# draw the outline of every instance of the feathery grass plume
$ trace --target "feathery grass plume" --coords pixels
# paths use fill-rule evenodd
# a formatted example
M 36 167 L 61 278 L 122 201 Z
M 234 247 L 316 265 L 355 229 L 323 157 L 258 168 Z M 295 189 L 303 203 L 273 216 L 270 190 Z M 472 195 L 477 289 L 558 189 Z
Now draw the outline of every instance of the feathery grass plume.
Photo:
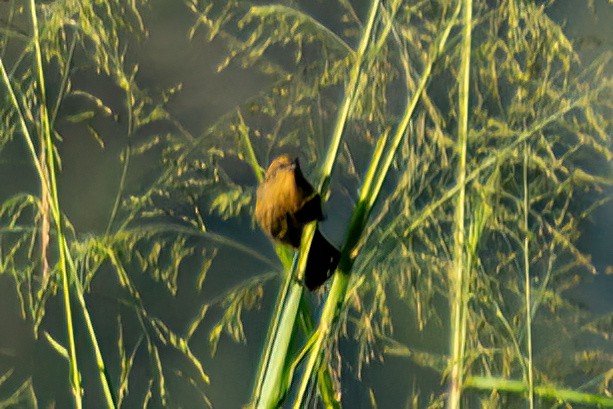
M 180 374 L 180 378 L 197 386 L 199 397 L 208 402 L 203 390 L 209 380 L 200 361 L 191 351 L 188 338 L 178 333 L 148 311 L 151 306 L 144 303 L 134 280 L 134 272 L 147 272 L 166 286 L 169 293 L 176 292 L 178 272 L 185 260 L 201 258 L 204 276 L 208 259 L 216 254 L 212 247 L 205 251 L 181 230 L 166 232 L 134 222 L 145 201 L 125 201 L 129 187 L 126 181 L 132 155 L 144 153 L 165 139 L 141 131 L 151 124 L 164 121 L 176 125 L 163 107 L 176 88 L 157 96 L 140 89 L 135 80 L 137 66 L 126 63 L 126 44 L 147 34 L 139 11 L 146 2 L 108 2 L 103 6 L 75 1 L 40 3 L 29 1 L 24 8 L 14 1 L 1 6 L 8 11 L 0 39 L 0 84 L 6 97 L 1 104 L 0 153 L 10 165 L 16 159 L 6 157 L 18 146 L 25 146 L 32 175 L 38 180 L 39 194 L 3 191 L 0 207 L 0 274 L 8 273 L 14 281 L 22 315 L 34 339 L 40 338 L 34 347 L 54 352 L 67 361 L 70 397 L 74 407 L 87 406 L 93 399 L 105 407 L 118 407 L 128 400 L 132 403 L 139 398 L 127 396 L 135 361 L 142 365 L 144 346 L 152 369 L 146 401 L 165 402 L 173 395 L 165 380 L 174 376 L 164 372 L 172 369 L 167 358 L 160 354 L 160 347 L 174 349 L 183 357 L 190 372 Z M 79 126 L 84 135 L 88 133 L 103 147 L 109 136 L 98 131 L 91 123 L 94 118 L 125 124 L 128 138 L 123 156 L 123 169 L 114 206 L 109 211 L 106 234 L 85 234 L 70 222 L 63 206 L 72 199 L 62 193 L 60 173 L 62 161 L 60 145 L 67 124 Z M 65 391 L 40 389 L 36 382 L 24 382 L 22 391 L 0 401 L 2 405 L 46 406 L 55 401 L 66 402 Z M 123 111 L 114 111 L 96 89 L 77 80 L 84 73 L 98 75 L 125 95 Z M 109 297 L 117 307 L 101 311 L 90 308 L 90 289 L 102 281 L 109 282 L 109 272 L 125 291 Z M 109 348 L 103 357 L 102 347 L 114 333 L 101 332 L 96 324 L 107 319 L 120 322 L 116 354 Z M 57 332 L 58 315 L 65 323 L 66 335 Z M 32 377 L 50 369 L 41 366 L 33 369 Z M 119 359 L 121 370 L 114 373 L 114 358 Z M 121 326 L 126 322 L 133 324 L 136 320 L 140 325 Z M 134 269 L 129 272 L 125 267 L 129 262 Z M 146 256 L 140 257 L 146 248 L 150 250 Z M 61 311 L 55 299 L 61 300 Z M 120 113 L 127 121 L 119 121 Z

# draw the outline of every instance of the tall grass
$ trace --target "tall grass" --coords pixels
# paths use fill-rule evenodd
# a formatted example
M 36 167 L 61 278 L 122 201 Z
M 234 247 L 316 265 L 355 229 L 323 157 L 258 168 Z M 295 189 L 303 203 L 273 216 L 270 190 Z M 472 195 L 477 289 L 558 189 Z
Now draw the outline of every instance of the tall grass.
M 386 373 L 387 379 L 414 384 L 413 392 L 392 401 L 411 407 L 543 407 L 551 404 L 612 406 L 609 367 L 611 353 L 605 343 L 612 330 L 610 315 L 595 316 L 575 305 L 565 292 L 597 269 L 576 243 L 589 214 L 610 200 L 611 174 L 604 169 L 611 159 L 611 55 L 604 53 L 586 65 L 563 30 L 548 14 L 553 3 L 463 1 L 408 2 L 371 0 L 361 7 L 351 2 L 331 2 L 324 23 L 307 3 L 257 5 L 244 1 L 187 1 L 196 23 L 186 30 L 196 46 L 201 34 L 229 49 L 218 70 L 242 68 L 263 74 L 270 85 L 225 114 L 201 135 L 195 136 L 170 114 L 165 103 L 182 92 L 180 86 L 159 92 L 140 88 L 137 63 L 130 58 L 132 43 L 146 39 L 147 21 L 140 13 L 146 2 L 108 2 L 103 6 L 74 1 L 37 3 L 30 0 L 25 9 L 10 1 L 0 40 L 1 106 L 1 163 L 13 163 L 9 153 L 24 143 L 37 191 L 0 192 L 0 273 L 14 282 L 21 315 L 39 350 L 65 361 L 66 390 L 49 397 L 34 371 L 23 379 L 12 370 L 0 375 L 0 405 L 44 406 L 69 402 L 72 406 L 140 407 L 224 406 L 210 398 L 210 375 L 204 357 L 231 341 L 263 345 L 258 366 L 244 377 L 252 382 L 251 407 L 347 407 L 360 400 L 381 408 L 393 400 L 380 392 L 377 382 L 353 390 L 347 376 L 364 381 L 373 361 L 411 360 L 402 375 Z M 296 153 L 324 198 L 339 193 L 355 205 L 345 227 L 339 268 L 319 298 L 306 293 L 300 283 L 315 225 L 307 226 L 299 253 L 277 246 L 278 260 L 270 260 L 253 243 L 229 238 L 212 227 L 235 223 L 250 231 L 255 186 L 273 156 L 284 151 Z M 74 124 L 103 146 L 112 137 L 98 132 L 99 120 L 120 128 L 124 147 L 116 162 L 114 195 L 97 231 L 85 231 L 65 214 L 72 197 L 62 196 L 63 125 Z M 110 102 L 98 88 L 77 88 L 79 73 L 95 74 L 122 99 Z M 265 314 L 256 309 L 275 300 L 266 332 L 258 333 L 245 320 L 259 321 Z M 595 341 L 557 356 L 563 339 Z M 148 168 L 146 183 L 139 179 L 138 163 L 162 164 Z M 233 258 L 249 261 L 234 270 L 218 267 Z M 325 206 L 329 217 L 336 217 L 334 206 Z M 440 382 L 420 381 L 434 373 Z
M 528 393 L 527 402 L 533 408 L 544 372 L 535 370 L 532 329 L 539 305 L 534 302 L 533 287 L 540 282 L 539 293 L 557 294 L 555 305 L 562 300 L 556 289 L 549 287 L 557 250 L 571 256 L 559 268 L 567 262 L 588 272 L 594 269 L 559 229 L 578 225 L 568 206 L 573 176 L 586 171 L 572 159 L 578 127 L 587 127 L 580 138 L 610 126 L 605 117 L 586 113 L 605 108 L 602 98 L 611 81 L 603 76 L 589 93 L 581 79 L 600 71 L 605 58 L 582 70 L 569 41 L 539 5 L 510 2 L 491 8 L 484 3 L 467 1 L 432 5 L 369 4 L 369 11 L 361 19 L 349 3 L 339 5 L 345 24 L 356 24 L 356 52 L 345 51 L 350 42 L 297 8 L 282 6 L 245 6 L 199 9 L 199 21 L 217 35 L 238 20 L 247 42 L 229 40 L 232 50 L 223 67 L 235 60 L 246 66 L 260 66 L 272 74 L 285 70 L 260 57 L 278 45 L 295 52 L 296 60 L 312 77 L 293 73 L 291 84 L 280 74 L 279 87 L 288 89 L 286 106 L 306 107 L 307 118 L 318 117 L 308 98 L 316 87 L 343 90 L 330 133 L 328 154 L 336 156 L 340 128 L 347 150 L 336 159 L 350 175 L 359 151 L 355 145 L 366 140 L 373 144 L 371 158 L 357 175 L 361 191 L 345 237 L 338 273 L 333 280 L 317 327 L 299 352 L 266 347 L 264 356 L 282 365 L 277 373 L 293 373 L 297 363 L 304 362 L 290 405 L 301 408 L 309 403 L 321 363 L 329 362 L 340 328 L 357 338 L 359 366 L 377 356 L 377 344 L 391 342 L 392 321 L 388 298 L 393 294 L 414 308 L 421 329 L 434 317 L 450 317 L 450 347 L 447 370 L 441 370 L 436 354 L 415 352 L 408 354 L 449 377 L 448 407 L 460 407 L 477 373 L 497 374 L 502 383 L 519 368 Z M 261 407 L 272 407 L 288 396 L 289 379 L 260 373 L 256 385 L 266 384 L 273 399 L 259 401 L 262 388 L 255 386 L 254 401 Z M 296 325 L 297 302 L 277 310 L 269 334 L 290 333 Z M 603 161 L 610 156 L 610 138 L 597 137 L 588 143 Z M 309 158 L 311 146 L 319 152 L 325 145 L 311 145 L 320 136 L 297 133 L 298 140 L 307 141 L 302 150 Z M 440 294 L 449 298 L 450 311 L 439 311 L 430 301 Z M 393 103 L 402 87 L 406 90 L 407 105 L 401 113 Z M 329 58 L 321 65 L 303 54 L 319 52 Z M 384 179 L 394 180 L 398 188 L 380 193 Z M 606 181 L 597 174 L 581 180 L 589 184 Z M 443 90 L 458 103 L 450 104 L 438 96 Z M 357 87 L 353 87 L 356 67 L 363 67 Z M 275 149 L 276 134 L 271 135 L 268 152 Z M 537 271 L 543 260 L 550 262 L 546 271 Z M 565 187 L 550 191 L 552 182 Z M 365 40 L 371 44 L 362 58 Z M 558 149 L 563 145 L 569 149 L 565 155 Z M 542 274 L 546 282 L 535 281 Z M 567 194 L 565 206 L 559 201 Z M 445 78 L 445 86 L 435 80 Z
M 5 98 L 2 105 L 2 150 L 12 151 L 23 142 L 39 186 L 39 195 L 21 192 L 2 192 L 2 251 L 0 272 L 13 278 L 23 317 L 30 327 L 37 348 L 54 352 L 68 363 L 66 377 L 73 407 L 99 406 L 113 408 L 122 405 L 135 356 L 144 338 L 153 366 L 157 366 L 158 391 L 153 399 L 164 403 L 167 395 L 157 346 L 149 333 L 154 332 L 159 342 L 179 350 L 196 370 L 195 382 L 209 382 L 200 362 L 194 357 L 184 337 L 176 335 L 138 304 L 140 296 L 124 268 L 125 258 L 116 255 L 156 234 L 150 230 L 130 232 L 126 229 L 131 212 L 124 212 L 123 227 L 112 229 L 120 205 L 125 199 L 125 180 L 131 152 L 129 143 L 124 158 L 124 169 L 106 234 L 93 237 L 77 233 L 63 210 L 66 198 L 60 197 L 60 185 L 62 126 L 66 122 L 85 123 L 96 115 L 112 118 L 113 112 L 99 97 L 84 89 L 75 89 L 73 79 L 81 71 L 92 70 L 115 82 L 118 88 L 125 90 L 128 116 L 128 135 L 144 125 L 167 118 L 162 107 L 137 88 L 133 71 L 128 73 L 124 64 L 124 45 L 119 39 L 125 30 L 143 33 L 140 11 L 141 3 L 110 2 L 103 8 L 80 2 L 57 2 L 38 4 L 32 0 L 23 8 L 14 2 L 7 5 L 9 19 L 4 21 L 0 67 Z M 86 293 L 99 270 L 112 267 L 121 285 L 128 290 L 130 301 L 124 301 L 136 310 L 145 334 L 130 353 L 126 351 L 123 336 L 118 341 L 119 366 L 120 372 L 108 372 L 109 356 L 102 353 L 101 341 L 108 345 L 109 336 L 95 327 Z M 29 406 L 67 404 L 61 394 L 33 380 L 41 373 L 53 373 L 56 369 L 40 366 L 1 404 Z M 181 240 L 175 237 L 168 241 L 175 250 L 167 259 L 176 267 L 186 252 L 179 252 Z M 69 99 L 82 101 L 76 113 L 63 108 Z M 58 311 L 51 302 L 60 287 L 63 311 Z M 65 335 L 57 334 L 57 313 L 61 314 Z M 90 126 L 84 126 L 103 145 L 103 138 Z M 19 376 L 7 376 L 2 383 L 19 382 Z M 119 333 L 124 334 L 121 317 L 117 317 Z M 143 401 L 151 401 L 154 395 L 150 389 Z M 39 244 L 39 254 L 33 250 L 35 244 Z M 206 403 L 206 394 L 200 393 Z

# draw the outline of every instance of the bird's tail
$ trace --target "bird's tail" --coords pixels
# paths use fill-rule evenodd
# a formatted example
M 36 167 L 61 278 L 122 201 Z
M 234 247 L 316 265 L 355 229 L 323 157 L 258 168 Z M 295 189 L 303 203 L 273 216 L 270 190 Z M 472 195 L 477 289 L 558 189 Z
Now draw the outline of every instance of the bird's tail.
M 335 271 L 340 258 L 340 251 L 332 245 L 321 233 L 318 228 L 316 228 L 307 260 L 304 282 L 307 288 L 312 291 L 321 286 Z

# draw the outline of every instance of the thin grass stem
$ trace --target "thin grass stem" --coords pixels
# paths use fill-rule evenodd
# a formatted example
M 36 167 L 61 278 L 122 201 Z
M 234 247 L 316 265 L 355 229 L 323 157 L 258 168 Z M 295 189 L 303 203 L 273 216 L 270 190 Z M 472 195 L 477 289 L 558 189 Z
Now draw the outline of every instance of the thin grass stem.
M 82 408 L 82 395 L 80 375 L 78 367 L 73 324 L 73 317 L 70 300 L 70 292 L 69 275 L 67 268 L 65 248 L 66 242 L 62 226 L 55 172 L 55 158 L 46 100 L 45 81 L 43 67 L 35 0 L 30 0 L 30 12 L 33 34 L 33 41 L 36 63 L 35 67 L 38 79 L 39 103 L 41 128 L 45 157 L 44 167 L 41 163 L 41 181 L 43 185 L 43 192 L 48 191 L 51 197 L 50 205 L 57 233 L 59 259 L 58 264 L 61 276 L 65 317 L 66 321 L 68 348 L 70 358 L 69 362 L 71 390 L 74 404 L 77 409 Z
M 447 405 L 448 409 L 455 409 L 460 408 L 465 368 L 465 345 L 468 314 L 467 306 L 471 267 L 467 260 L 465 214 L 468 131 L 469 89 L 471 50 L 472 14 L 472 0 L 463 0 L 463 35 L 461 50 L 461 60 L 459 72 L 458 115 L 458 133 L 457 150 L 459 158 L 456 178 L 459 188 L 455 206 L 454 231 L 453 271 L 449 281 L 450 285 L 451 323 L 450 390 Z
M 530 409 L 534 409 L 534 391 L 533 368 L 532 333 L 532 305 L 529 252 L 530 238 L 528 216 L 530 211 L 528 183 L 528 173 L 530 153 L 530 145 L 526 142 L 524 146 L 523 169 L 522 175 L 523 177 L 523 219 L 524 239 L 523 243 L 524 283 L 524 290 L 526 314 L 526 345 L 528 357 L 527 358 L 527 373 L 528 401 Z

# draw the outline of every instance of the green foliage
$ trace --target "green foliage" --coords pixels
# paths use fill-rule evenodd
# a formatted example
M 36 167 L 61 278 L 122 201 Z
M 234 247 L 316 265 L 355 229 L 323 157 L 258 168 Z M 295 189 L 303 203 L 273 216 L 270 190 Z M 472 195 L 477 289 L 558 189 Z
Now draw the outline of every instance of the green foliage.
M 374 45 L 362 70 L 344 133 L 345 149 L 337 160 L 343 174 L 358 177 L 364 167 L 363 152 L 357 146 L 398 126 L 398 98 L 419 96 L 410 131 L 398 150 L 389 179 L 397 183 L 391 194 L 378 198 L 380 211 L 371 218 L 361 241 L 348 294 L 350 302 L 340 317 L 340 324 L 358 343 L 357 367 L 381 355 L 376 346 L 393 334 L 393 297 L 415 312 L 420 329 L 445 321 L 448 312 L 433 300 L 450 295 L 454 226 L 455 194 L 465 188 L 466 247 L 460 250 L 471 257 L 469 284 L 463 295 L 468 301 L 465 374 L 494 373 L 501 377 L 521 376 L 527 366 L 535 366 L 536 383 L 557 377 L 540 362 L 548 352 L 537 350 L 534 361 L 526 362 L 526 324 L 538 328 L 559 313 L 569 320 L 556 320 L 558 326 L 573 328 L 573 338 L 586 335 L 573 324 L 585 313 L 563 297 L 563 291 L 577 284 L 586 274 L 596 272 L 588 257 L 576 247 L 580 224 L 587 216 L 585 199 L 601 206 L 601 186 L 611 184 L 604 164 L 611 159 L 610 108 L 611 79 L 603 74 L 611 56 L 603 55 L 585 67 L 559 25 L 550 19 L 545 6 L 530 3 L 508 2 L 493 7 L 483 2 L 475 2 L 470 82 L 466 183 L 458 185 L 456 130 L 458 114 L 457 89 L 448 78 L 457 78 L 460 50 L 459 34 L 453 34 L 447 45 L 439 42 L 443 23 L 452 12 L 447 3 L 424 2 L 411 6 L 382 5 L 372 40 Z M 334 103 L 337 84 L 347 78 L 355 53 L 346 49 L 360 29 L 357 15 L 348 2 L 341 2 L 337 27 L 346 27 L 340 37 L 295 6 L 226 7 L 223 14 L 215 14 L 214 6 L 194 5 L 200 12 L 198 21 L 219 34 L 225 23 L 230 34 L 236 22 L 243 42 L 228 41 L 231 49 L 221 68 L 235 60 L 244 66 L 256 66 L 264 72 L 277 74 L 276 46 L 291 54 L 304 71 L 289 69 L 270 92 L 277 101 L 303 115 L 286 134 L 302 142 L 304 128 L 311 132 L 310 141 L 300 145 L 304 155 L 310 158 L 313 141 L 330 132 Z M 244 119 L 255 138 L 270 136 L 268 146 L 283 146 L 288 142 L 276 136 L 286 117 L 278 109 L 258 108 L 259 117 Z M 440 372 L 438 354 L 416 353 L 408 355 Z M 529 274 L 531 314 L 526 317 L 524 275 Z M 529 238 L 527 251 L 529 273 L 522 262 L 525 236 Z M 426 72 L 438 46 L 444 55 Z M 423 92 L 417 86 L 426 75 L 429 85 Z M 273 107 L 265 94 L 257 106 Z M 301 128 L 304 118 L 320 127 Z M 319 111 L 315 110 L 309 96 L 316 94 Z M 272 124 L 255 126 L 269 115 Z M 521 169 L 527 165 L 528 178 L 523 182 Z M 589 165 L 588 157 L 602 166 Z M 256 152 L 262 142 L 254 139 Z M 272 59 L 262 58 L 268 50 Z
M 425 345 L 406 333 L 414 330 L 439 340 L 461 334 L 449 325 L 452 300 L 464 302 L 463 402 L 503 408 L 522 401 L 525 392 L 548 399 L 609 405 L 611 390 L 611 314 L 595 316 L 578 305 L 566 293 L 598 270 L 577 242 L 593 211 L 610 200 L 612 146 L 610 52 L 584 63 L 561 25 L 549 17 L 549 3 L 472 1 L 471 48 L 463 46 L 460 2 L 371 2 L 372 20 L 366 18 L 364 5 L 344 0 L 326 3 L 326 20 L 316 16 L 307 2 L 187 1 L 196 23 L 185 30 L 195 43 L 199 33 L 228 47 L 216 70 L 241 68 L 260 73 L 267 80 L 260 92 L 222 116 L 196 137 L 172 116 L 166 106 L 183 86 L 154 91 L 140 87 L 138 62 L 129 57 L 133 44 L 146 38 L 145 1 L 82 2 L 66 0 L 23 5 L 14 0 L 0 6 L 9 13 L 0 22 L 0 163 L 27 163 L 33 184 L 0 192 L 0 278 L 11 279 L 21 315 L 38 347 L 71 364 L 71 398 L 78 407 L 96 391 L 105 390 L 106 407 L 185 407 L 181 393 L 188 388 L 197 405 L 222 405 L 208 399 L 209 375 L 203 362 L 209 351 L 215 354 L 224 336 L 241 344 L 259 335 L 248 333 L 244 315 L 272 296 L 269 283 L 291 259 L 280 249 L 281 264 L 211 228 L 211 220 L 251 227 L 254 186 L 273 157 L 282 152 L 298 153 L 310 177 L 327 193 L 329 189 L 358 204 L 343 244 L 343 257 L 319 323 L 315 321 L 304 296 L 287 273 L 267 337 L 286 333 L 287 349 L 265 351 L 259 373 L 245 375 L 264 385 L 268 358 L 281 364 L 275 398 L 285 398 L 290 387 L 298 388 L 294 403 L 298 408 L 312 398 L 340 408 L 343 397 L 341 368 L 351 366 L 359 379 L 373 361 L 407 359 L 455 382 L 450 351 L 439 345 Z M 105 150 L 111 141 L 105 123 L 121 128 L 122 149 L 116 195 L 102 229 L 85 231 L 71 222 L 64 207 L 73 199 L 60 193 L 64 131 L 75 125 Z M 18 379 L 13 368 L 0 375 L 0 407 L 47 405 L 30 374 Z M 406 394 L 407 405 L 442 407 L 445 395 L 435 387 Z M 121 105 L 80 79 L 79 75 L 96 75 L 122 97 Z M 243 279 L 239 267 L 222 263 L 238 255 L 265 270 Z M 460 94 L 461 60 L 468 61 L 468 97 Z M 221 269 L 223 288 L 210 295 L 209 279 Z M 458 295 L 454 292 L 458 264 L 466 280 Z M 111 307 L 100 313 L 89 306 L 100 302 L 100 292 Z M 459 143 L 458 131 L 462 126 L 467 111 L 465 143 Z M 143 178 L 134 163 L 153 163 Z M 369 389 L 370 405 L 377 407 L 377 390 Z M 342 352 L 341 336 L 356 347 Z M 571 356 L 560 353 L 561 347 L 572 348 Z M 174 321 L 174 308 L 186 319 Z M 153 300 L 151 288 L 164 295 Z M 2 386 L 16 383 L 8 394 Z
M 143 155 L 168 140 L 166 136 L 150 135 L 138 142 L 133 153 L 131 146 L 136 134 L 161 121 L 175 124 L 163 106 L 177 89 L 171 89 L 153 97 L 138 87 L 135 80 L 138 66 L 125 63 L 126 33 L 136 40 L 146 34 L 140 12 L 145 2 L 112 2 L 101 5 L 92 2 L 66 1 L 22 6 L 12 2 L 7 5 L 8 17 L 0 40 L 3 98 L 0 148 L 3 153 L 15 151 L 20 146 L 28 146 L 30 155 L 20 159 L 32 163 L 40 194 L 2 191 L 0 214 L 2 233 L 0 239 L 0 274 L 10 275 L 14 282 L 23 320 L 29 324 L 32 338 L 44 340 L 38 347 L 58 354 L 70 363 L 73 405 L 79 408 L 99 387 L 106 392 L 100 404 L 111 407 L 149 402 L 165 405 L 174 399 L 166 379 L 179 377 L 196 389 L 202 401 L 210 405 L 203 389 L 209 380 L 199 359 L 192 353 L 189 340 L 150 312 L 137 281 L 140 273 L 147 273 L 152 280 L 162 282 L 170 295 L 176 294 L 179 273 L 186 261 L 201 260 L 201 282 L 215 253 L 214 245 L 204 249 L 187 234 L 157 225 L 150 228 L 140 221 L 150 197 L 127 194 L 126 178 L 131 158 L 135 153 Z M 120 115 L 128 118 L 122 124 L 128 139 L 123 155 L 123 173 L 115 206 L 111 213 L 106 234 L 77 231 L 60 207 L 71 198 L 57 196 L 56 175 L 61 169 L 60 148 L 65 123 L 83 124 L 101 146 L 108 137 L 94 128 L 92 123 L 97 117 L 119 122 Z M 110 277 L 116 278 L 118 292 L 110 296 L 114 306 L 102 317 L 118 323 L 116 349 L 103 356 L 99 344 L 113 338 L 93 326 L 86 293 Z M 83 72 L 96 74 L 112 82 L 125 96 L 123 111 L 115 112 L 95 90 L 74 86 Z M 2 404 L 32 407 L 45 404 L 45 395 L 32 381 L 34 370 L 12 394 L 2 396 Z M 136 395 L 127 400 L 128 384 L 136 379 L 132 369 L 149 361 L 149 387 L 143 398 Z M 183 372 L 174 368 L 162 352 L 166 349 L 176 350 L 184 359 Z M 81 383 L 84 374 L 98 367 L 100 384 Z M 63 315 L 69 332 L 56 324 L 58 314 Z M 90 359 L 88 355 L 97 361 L 92 368 L 79 366 Z M 54 400 L 63 401 L 62 391 L 52 391 Z M 57 303 L 61 291 L 65 310 L 59 309 Z M 75 328 L 83 342 L 75 346 Z M 9 380 L 13 383 L 21 381 L 19 376 Z M 107 372 L 106 366 L 121 369 Z

